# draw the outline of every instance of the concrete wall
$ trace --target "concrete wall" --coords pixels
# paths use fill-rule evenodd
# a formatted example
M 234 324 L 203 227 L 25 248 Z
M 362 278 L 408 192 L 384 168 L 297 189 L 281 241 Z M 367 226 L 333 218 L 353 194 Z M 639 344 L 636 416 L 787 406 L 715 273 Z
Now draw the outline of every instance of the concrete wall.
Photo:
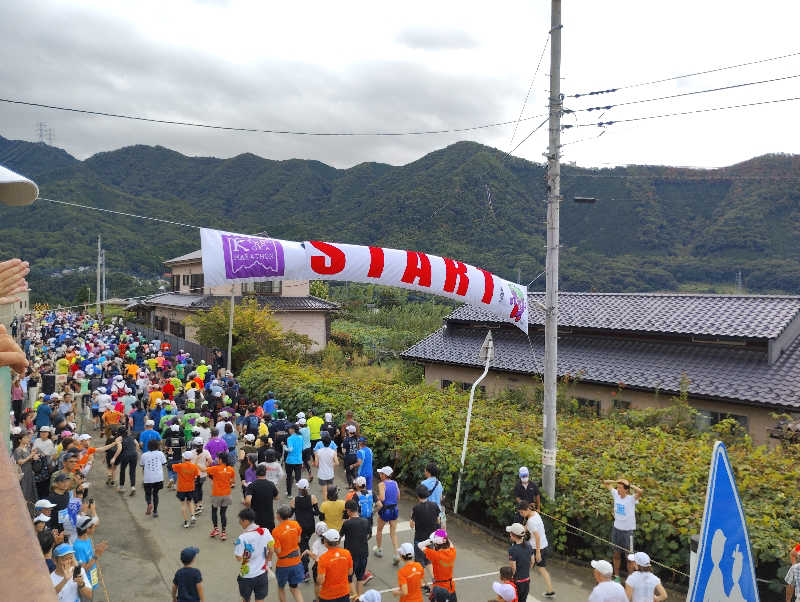
M 632 409 L 642 409 L 650 407 L 665 407 L 671 404 L 671 394 L 657 394 L 623 389 L 619 391 L 614 387 L 593 384 L 575 383 L 570 386 L 570 392 L 573 397 L 600 401 L 600 413 L 607 413 L 613 409 L 615 401 L 628 401 Z M 766 429 L 775 425 L 775 420 L 769 415 L 775 410 L 746 405 L 689 398 L 689 404 L 699 410 L 747 416 L 749 433 L 756 445 L 772 443 Z M 482 369 L 436 364 L 425 364 L 425 382 L 435 386 L 441 386 L 441 380 L 449 380 L 458 383 L 472 383 L 481 374 Z M 529 385 L 534 385 L 537 381 L 526 375 L 490 371 L 483 383 L 486 388 L 486 394 L 491 397 L 504 390 Z
M 327 344 L 327 314 L 324 312 L 316 312 L 304 311 L 302 312 L 276 312 L 272 314 L 284 330 L 288 330 L 309 336 L 314 342 L 309 351 L 318 351 L 325 348 Z

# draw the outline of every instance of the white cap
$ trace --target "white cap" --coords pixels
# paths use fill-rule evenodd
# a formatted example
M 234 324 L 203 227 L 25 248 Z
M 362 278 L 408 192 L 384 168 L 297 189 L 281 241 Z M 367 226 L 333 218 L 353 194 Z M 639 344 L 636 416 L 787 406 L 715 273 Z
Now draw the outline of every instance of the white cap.
M 513 524 L 505 528 L 506 532 L 511 533 L 519 537 L 524 536 L 525 532 L 525 528 L 522 524 L 518 523 L 513 523 Z
M 494 582 L 492 586 L 493 591 L 504 600 L 507 602 L 512 602 L 516 597 L 516 591 L 514 587 L 510 584 L 506 583 Z
M 249 433 L 244 435 L 244 440 L 249 442 L 253 442 L 255 439 L 255 435 L 251 433 Z
M 82 441 L 91 439 L 93 437 L 89 434 L 81 434 L 77 439 Z
M 525 477 L 529 476 L 529 470 L 526 466 L 522 466 L 521 468 L 520 466 L 518 473 L 520 477 Z
M 354 483 L 357 487 L 358 486 L 366 485 L 366 478 L 363 476 L 359 476 L 354 479 Z
M 35 509 L 50 509 L 56 507 L 56 505 L 47 499 L 41 499 L 37 500 L 34 506 Z
M 634 562 L 639 566 L 646 567 L 650 567 L 651 561 L 649 555 L 643 552 L 637 552 L 628 555 L 628 560 Z
M 411 543 L 406 542 L 406 543 L 401 544 L 397 551 L 400 556 L 408 557 L 414 555 L 414 549 Z
M 328 529 L 327 524 L 323 521 L 321 521 L 317 523 L 315 527 L 315 531 L 317 535 L 322 536 Z
M 309 485 L 309 484 L 308 480 L 303 478 L 298 481 L 297 480 L 296 486 L 300 489 L 308 489 Z
M 184 451 L 182 455 L 183 459 L 192 459 L 193 455 L 191 451 Z
M 152 420 L 146 420 L 145 422 L 145 426 L 154 426 L 155 422 Z
M 392 468 L 388 466 L 384 466 L 384 467 L 378 469 L 377 472 L 383 474 L 388 477 L 392 475 L 393 474 L 393 470 Z
M 299 418 L 298 417 L 297 424 L 302 425 L 306 425 L 307 422 L 305 418 L 303 417 Z
M 299 421 L 299 419 L 303 419 L 306 417 L 304 412 L 298 412 L 296 415 L 296 417 Z
M 199 445 L 204 444 L 204 442 L 202 438 L 200 437 L 196 437 L 192 439 L 192 444 L 195 445 Z
M 381 593 L 374 589 L 368 590 L 358 598 L 359 602 L 381 602 Z
M 97 389 L 101 394 L 105 394 L 107 391 L 108 390 L 104 387 L 100 387 Z
M 50 521 L 51 517 L 47 515 L 43 514 L 39 514 L 34 518 L 33 522 L 35 523 L 40 522 L 44 522 L 46 523 Z
M 357 430 L 355 425 L 349 424 L 351 425 L 347 425 L 346 428 L 347 432 L 351 432 L 352 433 L 357 431 L 355 430 Z
M 322 537 L 327 541 L 333 543 L 340 541 L 340 536 L 339 532 L 335 529 L 328 529 L 323 533 Z
M 170 427 L 170 430 L 176 432 L 180 430 L 180 425 L 176 424 L 172 424 Z
M 333 420 L 333 416 L 332 413 L 328 412 L 324 414 L 324 418 L 326 422 L 330 422 Z
M 592 560 L 590 564 L 592 568 L 596 570 L 600 573 L 608 576 L 613 575 L 613 568 L 611 564 L 606 560 Z

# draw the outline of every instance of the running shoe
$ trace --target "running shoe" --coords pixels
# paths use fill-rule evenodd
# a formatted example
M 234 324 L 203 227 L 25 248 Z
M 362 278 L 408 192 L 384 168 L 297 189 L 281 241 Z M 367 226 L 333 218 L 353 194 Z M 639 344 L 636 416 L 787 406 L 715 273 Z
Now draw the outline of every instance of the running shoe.
M 201 505 L 197 506 L 196 507 L 195 514 L 199 514 L 202 513 L 203 509 L 203 506 Z
M 135 487 L 131 487 L 130 491 L 129 496 L 134 496 L 136 491 Z
M 213 538 L 220 534 L 220 532 L 217 527 L 214 527 L 211 531 L 209 535 L 212 539 Z
M 382 549 L 381 550 L 378 546 L 374 546 L 373 548 L 373 552 L 376 558 L 383 558 L 383 554 Z
M 364 575 L 363 584 L 365 584 L 372 580 L 374 576 L 370 571 L 366 571 Z
M 423 591 L 426 593 L 430 594 L 431 590 L 431 589 L 430 585 L 426 584 L 425 584 L 421 586 L 422 591 Z
M 174 484 L 174 482 L 171 478 L 168 482 L 167 487 L 168 488 L 170 489 L 173 488 Z
M 306 583 L 310 582 L 311 578 L 311 576 L 309 572 L 307 570 L 304 575 L 304 579 L 303 582 Z
M 148 515 L 150 515 L 152 511 L 153 507 L 154 506 L 150 503 L 148 503 L 147 506 L 145 514 Z
M 221 531 L 219 539 L 222 541 L 224 541 L 227 539 L 227 535 L 225 531 Z
M 399 556 L 395 556 L 397 555 L 393 556 L 392 562 L 393 566 L 395 566 L 399 565 L 400 561 L 400 560 Z
M 190 522 L 193 526 L 196 522 L 196 516 L 193 514 L 190 519 Z
M 542 595 L 544 595 L 544 597 L 551 598 L 555 597 L 555 592 L 553 591 L 549 591 L 551 592 L 546 592 Z
M 183 523 L 183 527 L 185 528 L 189 528 L 189 523 L 188 521 L 184 521 Z
M 156 518 L 158 517 L 158 512 L 154 510 L 152 514 L 153 517 Z
M 122 487 L 118 487 L 118 493 L 124 493 L 124 488 Z

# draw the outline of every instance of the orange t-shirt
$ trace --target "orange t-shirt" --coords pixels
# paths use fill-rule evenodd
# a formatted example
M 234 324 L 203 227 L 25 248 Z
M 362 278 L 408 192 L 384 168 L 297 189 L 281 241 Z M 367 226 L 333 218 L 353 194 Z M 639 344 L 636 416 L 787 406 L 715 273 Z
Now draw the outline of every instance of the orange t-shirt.
M 96 448 L 92 447 L 88 447 L 85 454 L 78 459 L 78 466 L 85 467 L 89 460 L 96 452 Z
M 126 367 L 127 372 L 128 376 L 133 377 L 135 378 L 138 374 L 139 369 L 138 365 L 134 363 L 135 364 L 128 364 Z
M 154 409 L 157 402 L 158 401 L 163 399 L 163 393 L 160 391 L 153 391 L 149 393 L 149 399 L 150 409 Z
M 421 564 L 412 561 L 406 564 L 398 570 L 398 584 L 401 588 L 403 584 L 407 585 L 408 594 L 400 597 L 398 602 L 422 602 L 423 598 L 421 585 L 424 572 Z
M 319 576 L 324 576 L 324 581 L 320 588 L 320 598 L 328 600 L 341 598 L 348 595 L 350 591 L 348 576 L 353 569 L 353 561 L 350 553 L 347 549 L 338 548 L 330 548 L 318 559 L 317 568 L 317 572 Z
M 434 581 L 433 585 L 441 587 L 450 592 L 455 592 L 454 584 L 452 580 L 456 553 L 455 548 L 451 546 L 450 548 L 435 550 L 427 547 L 424 551 L 426 558 L 431 562 L 433 571 Z
M 302 532 L 300 525 L 296 521 L 288 520 L 281 523 L 272 530 L 272 535 L 275 541 L 274 548 L 278 557 L 276 567 L 290 567 L 301 563 L 301 559 L 299 551 L 299 543 Z
M 108 410 L 103 413 L 102 417 L 104 424 L 111 425 L 115 425 L 120 423 L 122 417 L 122 413 L 114 410 Z
M 193 463 L 185 461 L 181 463 L 173 465 L 173 471 L 178 475 L 176 492 L 184 492 L 193 491 L 195 487 L 195 479 L 200 473 L 199 468 Z
M 211 496 L 229 496 L 231 493 L 231 488 L 235 478 L 235 472 L 233 468 L 227 465 L 216 465 L 207 467 L 207 474 L 212 480 L 212 485 Z

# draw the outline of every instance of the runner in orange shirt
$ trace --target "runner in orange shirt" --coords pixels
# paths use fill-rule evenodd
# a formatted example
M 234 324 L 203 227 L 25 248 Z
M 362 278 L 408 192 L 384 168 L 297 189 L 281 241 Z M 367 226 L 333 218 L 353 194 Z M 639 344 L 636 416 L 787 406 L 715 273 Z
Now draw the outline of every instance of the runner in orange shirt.
M 399 598 L 399 602 L 422 602 L 423 598 L 422 587 L 422 583 L 424 572 L 422 565 L 414 561 L 414 551 L 412 543 L 403 543 L 397 551 L 404 564 L 398 571 L 398 588 L 392 590 L 392 594 Z
M 212 480 L 211 501 L 211 516 L 213 527 L 209 537 L 220 536 L 221 542 L 227 539 L 226 529 L 227 523 L 226 515 L 228 507 L 232 504 L 231 495 L 231 488 L 236 478 L 235 470 L 230 465 L 230 456 L 224 452 L 217 455 L 219 464 L 207 468 L 208 477 Z M 221 522 L 221 532 L 218 528 L 218 508 Z
M 279 523 L 272 531 L 272 536 L 275 542 L 274 547 L 277 557 L 275 574 L 277 583 L 280 602 L 286 602 L 285 587 L 288 582 L 293 596 L 296 602 L 303 602 L 302 594 L 297 586 L 304 581 L 305 573 L 301 561 L 301 556 L 299 544 L 302 533 L 302 529 L 298 522 L 290 519 L 294 511 L 290 506 L 282 505 L 277 511 Z
M 196 521 L 194 501 L 195 480 L 200 473 L 199 468 L 192 461 L 193 455 L 191 451 L 186 451 L 181 455 L 184 461 L 173 465 L 172 469 L 177 475 L 177 482 L 176 489 L 177 497 L 182 505 L 182 512 L 184 520 L 183 527 L 187 528 Z
M 351 596 L 355 596 L 354 584 L 348 580 L 353 576 L 353 561 L 349 551 L 338 547 L 340 536 L 336 529 L 329 529 L 321 535 L 327 551 L 318 558 L 317 565 L 317 580 L 320 585 L 319 602 L 349 602 Z
M 426 557 L 431 563 L 433 575 L 432 589 L 435 595 L 437 587 L 447 591 L 447 596 L 434 597 L 438 600 L 446 600 L 450 602 L 455 602 L 456 597 L 453 576 L 453 572 L 456 555 L 456 550 L 450 541 L 447 534 L 442 528 L 432 533 L 428 540 L 418 543 L 418 547 L 422 550 Z

